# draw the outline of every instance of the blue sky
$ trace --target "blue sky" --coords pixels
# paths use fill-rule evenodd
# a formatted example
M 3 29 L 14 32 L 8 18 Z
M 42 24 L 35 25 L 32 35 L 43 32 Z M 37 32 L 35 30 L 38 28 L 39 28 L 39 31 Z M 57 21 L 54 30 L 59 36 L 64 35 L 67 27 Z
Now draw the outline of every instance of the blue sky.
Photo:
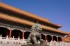
M 21 9 L 32 13 L 42 17 L 45 18 L 47 18 L 52 22 L 56 24 L 59 24 L 63 26 L 63 27 L 59 29 L 67 32 L 70 32 L 70 0 L 0 0 L 0 1 L 15 7 L 18 8 L 20 8 Z

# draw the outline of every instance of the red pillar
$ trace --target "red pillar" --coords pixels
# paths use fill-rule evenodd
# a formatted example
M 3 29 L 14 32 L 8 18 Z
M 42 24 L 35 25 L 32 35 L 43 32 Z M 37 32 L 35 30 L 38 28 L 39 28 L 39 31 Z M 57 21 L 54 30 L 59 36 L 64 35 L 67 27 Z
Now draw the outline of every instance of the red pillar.
M 46 41 L 47 39 L 47 34 L 46 36 Z
M 62 39 L 61 37 L 61 41 L 62 43 Z
M 58 41 L 58 36 L 57 38 L 57 43 Z
M 53 40 L 53 35 L 52 37 L 52 42 Z
M 10 38 L 11 38 L 12 30 L 10 30 L 9 37 Z
M 46 39 L 46 34 L 45 36 L 45 41 Z
M 24 32 L 22 32 L 22 39 L 24 39 Z
M 62 42 L 66 41 L 64 40 L 66 39 L 62 38 Z
M 46 43 L 48 42 L 47 37 L 47 35 L 45 35 Z

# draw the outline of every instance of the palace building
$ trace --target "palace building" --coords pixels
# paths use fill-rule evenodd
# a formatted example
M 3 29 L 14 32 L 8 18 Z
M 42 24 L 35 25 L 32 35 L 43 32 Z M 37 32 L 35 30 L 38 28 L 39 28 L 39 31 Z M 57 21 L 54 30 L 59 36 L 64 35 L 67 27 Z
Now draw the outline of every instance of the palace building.
M 53 40 L 58 41 L 63 41 L 63 38 L 67 35 L 69 34 L 63 31 L 58 29 L 62 27 L 61 25 L 55 24 L 51 22 L 47 19 L 43 18 L 31 13 L 27 12 L 23 10 L 21 10 L 18 8 L 16 8 L 7 4 L 5 4 L 1 2 L 0 3 L 0 35 L 1 37 L 5 37 L 8 36 L 8 38 L 14 38 L 12 37 L 17 38 L 19 37 L 21 39 L 27 39 L 31 31 L 31 29 L 32 25 L 36 23 L 38 21 L 39 24 L 41 24 L 42 29 L 41 33 L 40 31 L 42 37 L 41 38 L 48 41 L 49 43 L 51 40 L 55 41 Z

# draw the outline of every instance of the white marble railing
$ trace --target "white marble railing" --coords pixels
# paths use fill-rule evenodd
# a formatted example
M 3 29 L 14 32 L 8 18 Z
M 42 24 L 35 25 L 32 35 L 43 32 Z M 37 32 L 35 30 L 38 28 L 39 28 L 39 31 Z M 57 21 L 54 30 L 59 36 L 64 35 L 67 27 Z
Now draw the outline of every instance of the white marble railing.
M 0 46 L 17 46 L 26 45 L 26 41 L 24 39 L 14 38 L 10 38 L 10 39 L 7 37 L 0 37 Z
M 10 39 L 7 37 L 0 37 L 0 46 L 16 46 L 27 45 L 26 41 L 24 39 L 14 38 L 10 38 Z M 50 46 L 70 46 L 70 43 L 66 42 L 60 42 L 53 41 L 45 43 Z
M 59 42 L 53 41 L 47 44 L 50 46 L 70 46 L 70 43 L 68 42 Z

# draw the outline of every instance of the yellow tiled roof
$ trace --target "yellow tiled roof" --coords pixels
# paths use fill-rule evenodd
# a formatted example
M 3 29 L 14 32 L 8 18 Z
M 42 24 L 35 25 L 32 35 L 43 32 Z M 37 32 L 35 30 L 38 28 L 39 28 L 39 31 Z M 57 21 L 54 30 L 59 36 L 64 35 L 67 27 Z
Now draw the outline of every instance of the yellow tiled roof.
M 46 19 L 38 16 L 34 14 L 27 12 L 23 10 L 18 9 L 20 8 L 15 8 L 6 4 L 5 4 L 1 2 L 0 1 L 0 6 L 4 8 L 9 9 L 16 12 L 23 14 L 27 15 L 26 16 L 34 18 L 40 21 L 42 21 L 50 24 L 57 27 L 61 27 L 61 25 L 55 24 L 46 20 Z M 22 14 L 22 16 L 23 16 L 23 15 Z

